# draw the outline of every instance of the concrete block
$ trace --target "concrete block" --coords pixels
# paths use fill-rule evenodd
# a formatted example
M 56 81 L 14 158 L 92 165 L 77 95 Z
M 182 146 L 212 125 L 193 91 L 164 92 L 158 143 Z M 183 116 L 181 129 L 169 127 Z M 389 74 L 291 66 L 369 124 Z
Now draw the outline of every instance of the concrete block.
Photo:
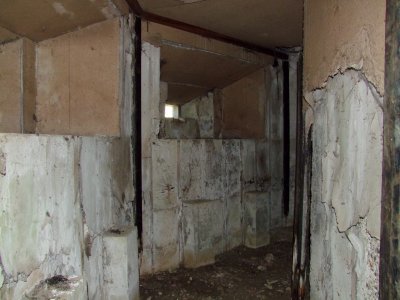
M 164 119 L 164 131 L 162 135 L 163 138 L 174 139 L 196 139 L 200 138 L 199 124 L 196 119 L 185 118 L 184 120 L 176 119 Z
M 141 100 L 142 108 L 142 155 L 147 158 L 151 157 L 151 142 L 156 138 L 159 129 L 160 115 L 159 107 L 160 103 L 160 48 L 155 47 L 148 43 L 143 43 L 142 48 L 142 58 L 141 56 L 142 70 L 141 82 L 142 94 Z
M 222 144 L 223 148 L 224 167 L 223 174 L 223 183 L 224 201 L 226 213 L 225 236 L 225 243 L 226 251 L 240 245 L 243 241 L 242 234 L 242 215 L 241 192 L 241 161 L 240 140 L 223 140 Z
M 268 146 L 270 154 L 268 166 L 268 170 L 270 175 L 271 175 L 271 187 L 273 187 L 282 184 L 283 178 L 283 141 L 281 140 L 270 140 L 268 144 Z
M 161 210 L 153 212 L 153 240 L 154 244 L 153 255 L 153 271 L 163 271 L 179 267 L 180 260 L 179 243 L 179 208 L 173 208 L 166 210 Z
M 268 151 L 268 146 L 266 140 L 262 139 L 263 140 L 256 140 L 255 145 L 255 155 L 256 177 L 256 191 L 266 191 L 270 188 L 271 176 L 269 172 L 268 167 L 267 160 L 268 162 L 270 154 Z
M 181 140 L 180 143 L 179 156 L 180 160 L 179 173 L 180 174 L 179 197 L 184 201 L 188 201 L 198 199 L 202 199 L 203 192 L 204 188 L 204 177 L 202 165 L 204 163 L 203 142 L 205 141 L 197 140 Z
M 246 246 L 252 248 L 256 248 L 268 245 L 270 241 L 270 210 L 267 192 L 245 192 L 244 195 L 244 220 L 245 224 L 244 235 L 244 242 Z
M 104 248 L 104 266 L 104 283 L 103 287 L 104 295 L 104 299 L 125 299 L 129 300 L 134 299 L 139 299 L 139 277 L 138 270 L 137 233 L 135 228 L 128 228 L 120 230 L 114 230 L 107 233 L 103 236 Z
M 93 233 L 98 234 L 112 227 L 113 198 L 110 181 L 111 183 L 110 165 L 104 162 L 110 162 L 109 144 L 98 141 L 92 138 L 83 139 L 80 161 L 81 161 L 81 166 L 80 170 L 82 179 L 82 203 L 85 214 L 86 222 L 89 228 Z
M 241 140 L 241 150 L 242 172 L 242 187 L 244 191 L 254 191 L 256 188 L 255 179 L 256 181 L 256 175 L 255 152 L 256 151 L 255 144 L 255 140 Z
M 283 218 L 283 214 L 282 193 L 282 189 L 279 189 L 273 188 L 269 191 L 269 195 L 270 217 L 271 215 L 270 223 L 271 229 L 276 228 L 282 226 L 284 222 Z
M 213 93 L 209 93 L 207 96 L 201 97 L 201 98 L 198 104 L 198 109 L 200 136 L 202 138 L 211 138 L 211 140 L 214 136 L 214 110 L 213 97 Z
M 160 104 L 159 108 L 160 114 L 160 118 L 163 118 L 165 114 L 165 104 L 168 98 L 168 83 L 166 82 L 162 82 L 161 80 L 160 85 Z
M 139 269 L 140 275 L 152 274 L 152 250 L 151 248 L 143 247 L 143 248 L 140 254 L 139 261 L 139 265 L 140 263 Z
M 87 231 L 87 227 L 85 224 L 84 229 L 84 268 L 84 272 L 87 288 L 87 295 L 89 299 L 101 299 L 103 291 L 102 289 L 104 280 L 103 275 L 103 236 L 95 236 Z
M 203 146 L 202 153 L 204 158 L 201 162 L 201 166 L 203 169 L 204 178 L 203 183 L 204 187 L 203 190 L 202 199 L 213 200 L 219 199 L 223 199 L 224 192 L 223 189 L 223 176 L 224 162 L 223 155 L 222 140 L 202 140 Z
M 78 184 L 75 173 L 76 163 L 75 151 L 78 143 L 75 139 L 67 139 L 63 137 L 1 134 L 0 139 L 0 156 L 4 162 L 0 176 L 0 251 L 3 271 L 4 281 L 15 282 L 15 284 L 4 284 L 0 292 L 13 294 L 14 299 L 20 299 L 22 294 L 29 290 L 43 280 L 57 274 L 82 276 L 81 232 L 82 224 L 81 208 L 77 199 L 78 191 Z M 33 276 L 35 270 L 40 273 L 40 276 Z
M 214 263 L 216 255 L 222 252 L 223 245 L 223 230 L 224 222 L 222 217 L 221 219 L 221 212 L 223 208 L 223 202 L 218 200 L 213 201 L 205 200 L 194 200 L 196 201 L 185 202 L 183 205 L 183 229 L 184 233 L 183 252 L 183 263 L 185 267 L 194 268 Z
M 197 120 L 198 118 L 197 103 L 197 99 L 194 100 L 189 102 L 181 106 L 181 117 L 187 119 L 187 118 Z
M 177 167 L 178 169 L 177 158 L 178 152 L 176 140 L 158 140 L 152 144 L 152 184 L 153 206 L 154 210 L 168 209 L 173 208 L 178 206 L 178 188 Z

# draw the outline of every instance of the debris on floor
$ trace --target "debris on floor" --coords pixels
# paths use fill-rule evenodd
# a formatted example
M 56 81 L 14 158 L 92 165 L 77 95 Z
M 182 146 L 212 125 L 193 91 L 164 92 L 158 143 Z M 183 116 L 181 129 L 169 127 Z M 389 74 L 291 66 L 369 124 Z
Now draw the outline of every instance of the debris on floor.
M 292 245 L 292 228 L 282 228 L 275 231 L 268 246 L 256 249 L 251 249 L 241 246 L 223 254 L 217 257 L 215 264 L 195 269 L 182 269 L 141 277 L 140 288 L 141 299 L 149 300 L 162 299 L 203 300 L 226 299 L 283 299 L 291 299 L 290 285 L 291 281 Z

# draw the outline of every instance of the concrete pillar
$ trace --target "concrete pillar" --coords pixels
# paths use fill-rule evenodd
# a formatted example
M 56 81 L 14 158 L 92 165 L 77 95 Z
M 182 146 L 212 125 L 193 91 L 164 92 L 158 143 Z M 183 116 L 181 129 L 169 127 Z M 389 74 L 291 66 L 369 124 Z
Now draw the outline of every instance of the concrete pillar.
M 248 247 L 253 248 L 257 248 L 268 245 L 270 241 L 270 201 L 268 201 L 269 193 L 267 192 L 259 192 L 253 191 L 244 193 L 244 244 Z
M 188 268 L 194 268 L 214 263 L 216 254 L 221 253 L 223 244 L 223 230 L 224 222 L 221 213 L 223 209 L 223 202 L 219 200 L 200 200 L 185 201 L 183 205 L 184 242 L 183 251 L 184 258 L 183 259 L 184 266 Z
M 103 285 L 104 299 L 127 300 L 139 300 L 139 285 L 137 241 L 137 234 L 136 229 L 130 228 L 120 230 L 114 230 L 109 232 L 104 235 L 103 240 L 104 245 L 103 256 L 104 283 Z

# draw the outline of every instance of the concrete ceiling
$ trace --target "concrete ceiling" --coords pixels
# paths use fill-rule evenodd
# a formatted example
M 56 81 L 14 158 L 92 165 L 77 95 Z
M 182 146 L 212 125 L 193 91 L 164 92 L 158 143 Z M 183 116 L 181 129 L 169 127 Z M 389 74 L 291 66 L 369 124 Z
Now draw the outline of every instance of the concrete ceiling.
M 145 11 L 187 23 L 223 34 L 262 46 L 271 48 L 278 47 L 283 47 L 302 46 L 302 40 L 303 0 L 138 0 Z
M 10 32 L 15 35 L 26 37 L 34 41 L 39 41 L 54 37 L 77 29 L 83 27 L 121 15 L 121 11 L 126 11 L 126 2 L 119 0 L 21 0 L 0 0 L 0 28 L 0 42 L 4 42 L 10 39 Z

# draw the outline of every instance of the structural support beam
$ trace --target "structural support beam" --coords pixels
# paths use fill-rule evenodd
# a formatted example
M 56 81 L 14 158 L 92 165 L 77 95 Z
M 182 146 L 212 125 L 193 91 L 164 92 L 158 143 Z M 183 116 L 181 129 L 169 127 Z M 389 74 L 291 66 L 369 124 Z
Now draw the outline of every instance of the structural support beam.
M 132 12 L 143 19 L 156 23 L 168 26 L 188 32 L 190 32 L 208 38 L 214 39 L 223 42 L 235 45 L 251 50 L 262 53 L 284 60 L 288 60 L 288 55 L 281 51 L 264 47 L 244 41 L 222 34 L 206 29 L 182 22 L 158 15 L 144 11 L 141 7 L 137 0 L 126 0 Z
M 135 100 L 136 98 L 135 107 L 135 112 L 133 116 L 134 120 L 132 121 L 135 125 L 135 133 L 133 137 L 134 141 L 135 149 L 134 155 L 136 168 L 135 171 L 136 199 L 136 224 L 138 231 L 138 237 L 141 243 L 142 239 L 142 233 L 143 229 L 142 218 L 142 153 L 142 125 L 141 127 L 142 119 L 141 114 L 142 110 L 141 105 L 141 61 L 142 51 L 141 28 L 141 19 L 136 17 L 135 24 Z
M 286 217 L 289 215 L 290 187 L 290 105 L 289 82 L 289 62 L 284 60 L 283 65 L 283 149 L 283 197 L 282 195 L 283 203 L 283 210 Z
M 400 246 L 399 242 L 400 234 L 400 71 L 400 54 L 399 50 L 400 44 L 400 1 L 394 0 L 387 0 L 386 33 L 386 58 L 385 81 L 384 122 L 384 151 L 383 174 L 382 199 L 382 226 L 381 241 L 380 272 L 380 299 L 399 299 L 400 295 Z

